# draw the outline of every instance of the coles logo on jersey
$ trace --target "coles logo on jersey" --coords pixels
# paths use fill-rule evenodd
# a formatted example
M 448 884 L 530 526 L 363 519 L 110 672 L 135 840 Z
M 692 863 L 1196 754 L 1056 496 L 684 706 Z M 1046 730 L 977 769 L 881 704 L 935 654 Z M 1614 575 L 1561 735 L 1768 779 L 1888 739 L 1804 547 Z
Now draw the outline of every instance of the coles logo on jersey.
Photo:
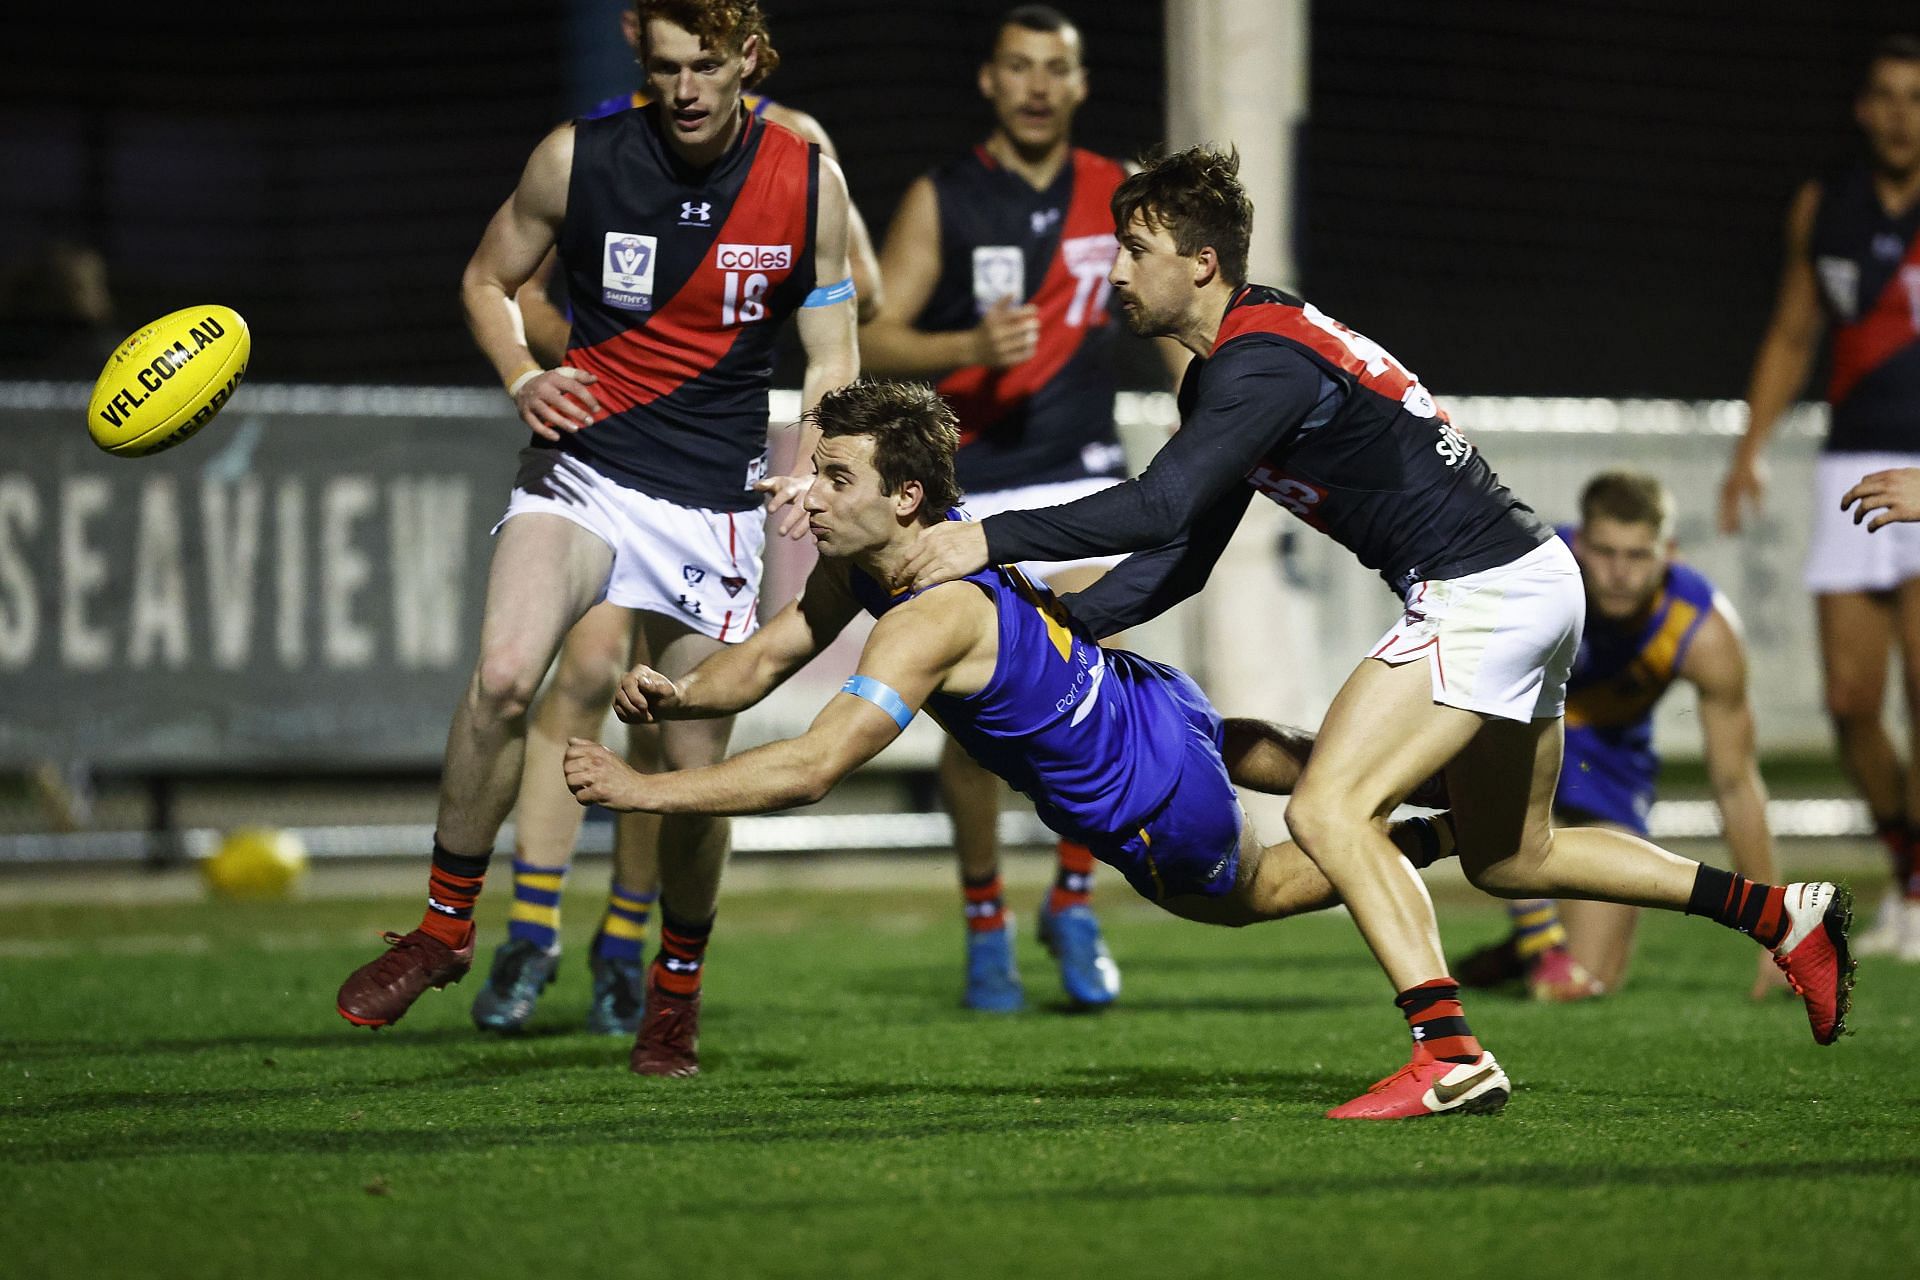
M 622 232 L 608 232 L 605 236 L 602 277 L 602 298 L 606 305 L 624 310 L 651 311 L 658 238 L 650 235 Z
M 723 270 L 768 272 L 791 270 L 793 262 L 792 246 L 788 244 L 764 245 L 733 243 L 720 243 L 715 250 L 715 265 Z

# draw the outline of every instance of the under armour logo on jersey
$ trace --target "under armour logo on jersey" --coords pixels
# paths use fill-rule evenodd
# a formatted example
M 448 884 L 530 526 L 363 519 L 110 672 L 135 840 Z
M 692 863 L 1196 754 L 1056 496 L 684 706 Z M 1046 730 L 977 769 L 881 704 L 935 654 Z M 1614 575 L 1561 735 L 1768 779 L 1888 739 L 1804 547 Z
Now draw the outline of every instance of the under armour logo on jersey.
M 1414 1041 L 1418 1042 L 1424 1040 L 1425 1036 L 1425 1026 L 1418 1024 L 1411 1025 L 1411 1036 Z
M 1033 211 L 1030 215 L 1030 222 L 1033 236 L 1037 237 L 1045 235 L 1049 229 L 1061 220 L 1061 210 L 1056 207 L 1041 211 Z
M 701 616 L 702 610 L 700 602 L 691 600 L 687 595 L 683 594 L 678 597 L 678 605 L 685 611 L 695 616 Z
M 691 973 L 698 972 L 701 967 L 701 961 L 685 959 L 669 955 L 661 957 L 661 962 L 664 968 L 673 973 Z
M 687 201 L 682 203 L 680 219 L 680 226 L 704 226 L 710 224 L 712 206 L 710 202 L 701 202 Z

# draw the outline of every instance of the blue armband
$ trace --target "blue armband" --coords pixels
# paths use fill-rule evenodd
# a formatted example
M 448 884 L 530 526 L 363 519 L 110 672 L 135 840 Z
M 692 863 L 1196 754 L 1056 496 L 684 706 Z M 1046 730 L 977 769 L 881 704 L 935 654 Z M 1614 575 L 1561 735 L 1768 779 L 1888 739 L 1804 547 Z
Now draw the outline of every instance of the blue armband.
M 809 308 L 830 306 L 852 299 L 857 295 L 853 281 L 850 277 L 834 284 L 816 287 L 805 298 L 801 306 Z
M 897 692 L 884 683 L 868 676 L 856 674 L 848 678 L 842 687 L 841 691 L 870 702 L 890 716 L 902 730 L 906 729 L 914 717 L 914 712 Z

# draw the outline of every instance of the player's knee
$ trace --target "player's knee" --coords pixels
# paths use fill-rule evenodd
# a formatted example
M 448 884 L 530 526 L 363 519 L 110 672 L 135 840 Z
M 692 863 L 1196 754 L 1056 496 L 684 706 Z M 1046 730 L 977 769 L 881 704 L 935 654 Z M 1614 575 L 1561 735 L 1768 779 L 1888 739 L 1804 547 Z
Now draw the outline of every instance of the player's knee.
M 1288 829 L 1296 841 L 1313 856 L 1318 857 L 1336 843 L 1343 831 L 1365 822 L 1365 816 L 1354 812 L 1333 789 L 1309 784 L 1298 791 L 1288 801 L 1285 818 Z
M 1540 896 L 1545 888 L 1543 870 L 1547 852 L 1546 848 L 1524 848 L 1507 857 L 1489 862 L 1468 862 L 1463 868 L 1470 883 L 1475 887 L 1494 896 L 1510 899 Z
M 471 698 L 480 714 L 497 719 L 515 719 L 524 715 L 537 694 L 542 673 L 537 663 L 510 648 L 502 648 L 484 652 L 476 668 L 471 690 Z
M 705 767 L 718 763 L 725 758 L 728 734 L 723 722 L 707 721 L 670 721 L 661 725 L 658 741 L 659 755 L 662 767 L 668 771 L 680 771 Z
M 1841 679 L 1829 679 L 1825 687 L 1825 703 L 1828 714 L 1843 733 L 1865 729 L 1877 724 L 1880 718 L 1882 702 L 1882 691 L 1870 682 Z

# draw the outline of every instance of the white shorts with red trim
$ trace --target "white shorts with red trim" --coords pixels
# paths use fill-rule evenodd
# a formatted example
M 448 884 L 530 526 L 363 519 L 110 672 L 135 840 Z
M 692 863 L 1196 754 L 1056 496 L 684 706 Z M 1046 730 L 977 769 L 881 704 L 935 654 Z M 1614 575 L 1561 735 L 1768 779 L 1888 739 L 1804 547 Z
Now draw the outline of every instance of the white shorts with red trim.
M 968 492 L 962 499 L 961 508 L 976 520 L 1009 511 L 1034 509 L 1065 504 L 1120 483 L 1112 477 L 1087 477 L 1077 479 L 977 493 Z M 1064 571 L 1088 567 L 1111 568 L 1123 559 L 1125 555 L 1108 555 L 1064 561 L 1025 562 L 1018 566 L 1031 579 L 1043 582 Z
M 1840 498 L 1864 477 L 1877 471 L 1920 466 L 1920 455 L 1903 453 L 1822 453 L 1815 462 L 1812 522 L 1804 578 L 1808 591 L 1821 594 L 1888 591 L 1920 576 L 1920 524 L 1894 523 L 1869 534 L 1864 523 L 1855 525 L 1852 513 L 1840 509 Z
M 1434 702 L 1504 719 L 1527 721 L 1563 716 L 1567 686 L 1584 623 L 1586 599 L 1579 567 L 1561 538 L 1553 537 L 1514 562 L 1458 578 L 1417 582 L 1406 596 L 1406 612 L 1369 656 L 1395 666 L 1428 658 Z
M 742 641 L 755 631 L 765 537 L 764 511 L 733 512 L 686 507 L 619 484 L 576 457 L 558 449 L 528 448 L 520 454 L 520 468 L 506 513 L 493 532 L 519 514 L 538 513 L 560 516 L 595 534 L 613 550 L 612 570 L 599 598 L 619 606 L 674 617 L 692 629 L 727 643 Z

